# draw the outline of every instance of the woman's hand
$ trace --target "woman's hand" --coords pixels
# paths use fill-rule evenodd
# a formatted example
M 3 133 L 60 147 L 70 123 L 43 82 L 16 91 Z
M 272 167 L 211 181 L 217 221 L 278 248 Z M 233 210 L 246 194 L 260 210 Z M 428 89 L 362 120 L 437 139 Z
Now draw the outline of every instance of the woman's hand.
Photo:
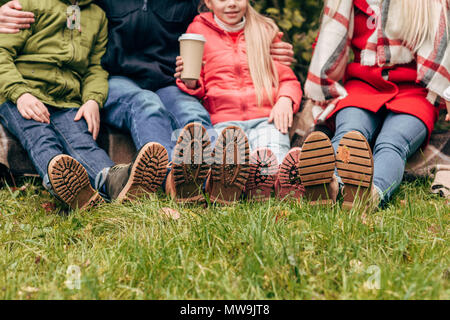
M 293 57 L 294 57 L 294 53 L 292 45 L 288 43 L 280 41 L 276 42 L 273 42 L 271 45 L 270 52 L 273 59 L 278 62 L 287 66 L 291 66 L 292 63 L 296 61 Z M 283 33 L 281 32 L 277 35 L 280 39 L 283 37 Z
M 287 134 L 289 129 L 292 125 L 293 121 L 293 102 L 290 98 L 286 97 L 280 97 L 279 99 L 273 108 L 270 114 L 268 122 L 270 123 L 274 122 L 276 128 L 283 134 Z
M 35 22 L 34 18 L 34 14 L 30 12 L 25 12 L 21 11 L 22 7 L 18 0 L 14 0 L 7 3 L 0 8 L 0 33 L 9 34 L 19 33 L 21 29 L 26 29 L 30 28 L 30 24 Z
M 190 90 L 197 89 L 198 87 L 198 81 L 196 80 L 185 80 L 181 79 L 181 73 L 183 70 L 184 63 L 182 58 L 181 56 L 177 56 L 176 61 L 176 72 L 174 75 L 175 78 L 180 79 L 183 81 L 187 88 L 192 89 Z
M 22 117 L 28 120 L 34 120 L 38 122 L 50 124 L 50 114 L 46 106 L 38 99 L 29 93 L 24 93 L 17 101 L 17 106 L 18 110 Z
M 100 116 L 99 107 L 97 102 L 93 100 L 89 100 L 82 106 L 81 106 L 74 119 L 74 121 L 80 121 L 83 117 L 86 121 L 88 126 L 88 131 L 93 135 L 93 139 L 96 140 L 98 136 L 100 128 Z

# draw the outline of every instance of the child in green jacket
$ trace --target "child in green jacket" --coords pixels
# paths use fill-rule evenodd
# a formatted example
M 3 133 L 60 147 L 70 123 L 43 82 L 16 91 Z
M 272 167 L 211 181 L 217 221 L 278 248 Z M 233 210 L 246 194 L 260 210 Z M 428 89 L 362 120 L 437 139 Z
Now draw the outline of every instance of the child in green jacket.
M 101 59 L 106 50 L 108 30 L 105 13 L 91 0 L 20 0 L 23 10 L 34 12 L 35 20 L 30 29 L 23 30 L 16 34 L 9 34 L 0 36 L 0 123 L 19 139 L 29 155 L 46 188 L 73 208 L 85 208 L 104 200 L 97 191 L 107 198 L 122 200 L 155 191 L 162 182 L 166 172 L 167 152 L 160 144 L 150 143 L 141 148 L 132 164 L 116 166 L 104 151 L 98 147 L 95 141 L 99 131 L 100 120 L 99 111 L 106 99 L 108 92 L 108 74 L 101 66 Z

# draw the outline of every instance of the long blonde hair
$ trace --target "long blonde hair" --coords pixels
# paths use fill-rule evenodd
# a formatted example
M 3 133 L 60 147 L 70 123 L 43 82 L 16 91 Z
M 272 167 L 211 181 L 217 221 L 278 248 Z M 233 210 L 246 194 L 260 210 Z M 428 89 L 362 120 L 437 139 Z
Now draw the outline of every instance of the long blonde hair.
M 401 5 L 402 9 L 397 21 L 399 24 L 399 38 L 404 41 L 404 44 L 412 48 L 415 53 L 423 44 L 426 40 L 431 40 L 438 32 L 435 21 L 440 18 L 439 15 L 443 8 L 446 8 L 447 12 L 445 16 L 446 32 L 447 40 L 449 36 L 448 12 L 450 4 L 450 0 L 392 0 L 395 1 L 402 1 Z M 334 6 L 330 8 L 330 15 L 333 16 L 336 11 L 337 11 L 342 0 L 337 0 Z M 327 5 L 330 0 L 326 0 Z
M 279 84 L 279 80 L 275 65 L 270 53 L 270 46 L 278 34 L 279 29 L 273 20 L 260 14 L 247 1 L 248 5 L 246 15 L 246 23 L 244 31 L 245 35 L 247 52 L 247 57 L 250 73 L 256 93 L 258 104 L 260 107 L 266 95 L 273 106 L 274 103 L 273 88 L 278 88 Z
M 439 30 L 437 30 L 436 21 L 440 19 L 440 14 L 443 8 L 449 9 L 449 0 L 401 0 L 402 4 L 401 17 L 399 17 L 400 29 L 400 38 L 415 51 L 422 46 L 425 41 L 431 40 L 435 37 Z M 446 35 L 448 39 L 448 11 L 445 15 L 446 31 Z

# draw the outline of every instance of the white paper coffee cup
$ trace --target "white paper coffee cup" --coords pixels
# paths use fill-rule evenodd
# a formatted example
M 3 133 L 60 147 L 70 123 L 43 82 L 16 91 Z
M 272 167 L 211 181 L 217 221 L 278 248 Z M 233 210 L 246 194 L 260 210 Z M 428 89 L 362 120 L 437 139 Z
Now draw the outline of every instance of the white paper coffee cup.
M 206 41 L 205 37 L 201 34 L 185 33 L 178 39 L 180 43 L 180 55 L 183 60 L 183 70 L 181 73 L 181 80 L 198 80 L 200 77 L 203 59 L 204 45 Z

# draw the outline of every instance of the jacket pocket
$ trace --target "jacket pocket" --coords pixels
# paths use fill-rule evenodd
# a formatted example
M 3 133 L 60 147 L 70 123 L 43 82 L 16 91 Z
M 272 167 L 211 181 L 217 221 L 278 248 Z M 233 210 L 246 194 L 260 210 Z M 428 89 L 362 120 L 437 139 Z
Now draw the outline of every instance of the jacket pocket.
M 51 96 L 58 91 L 58 85 L 56 79 L 57 76 L 55 71 L 57 67 L 49 64 L 43 63 L 17 63 L 16 61 L 16 66 L 19 72 L 20 72 L 30 88 L 34 90 L 38 90 L 39 92 L 46 93 Z

